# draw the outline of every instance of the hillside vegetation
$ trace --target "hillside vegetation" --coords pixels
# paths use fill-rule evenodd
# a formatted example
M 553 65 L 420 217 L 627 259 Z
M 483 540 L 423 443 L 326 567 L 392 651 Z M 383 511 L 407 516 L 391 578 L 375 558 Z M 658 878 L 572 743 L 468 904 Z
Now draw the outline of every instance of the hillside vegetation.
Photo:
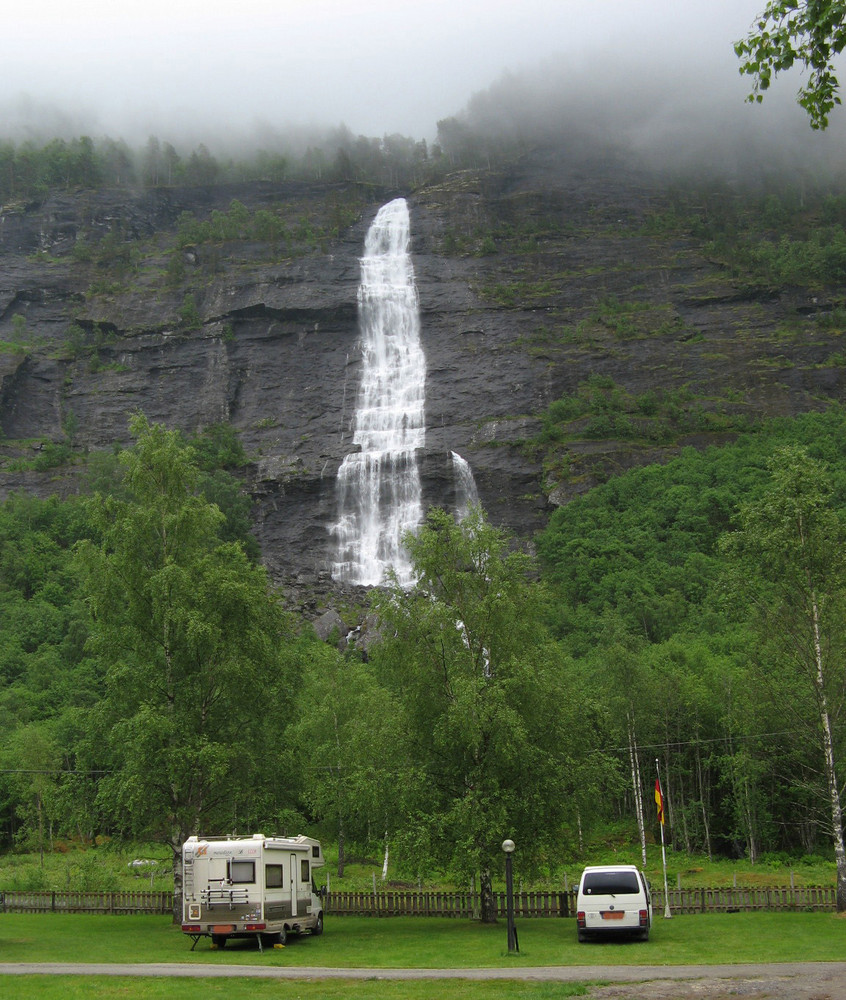
M 455 575 L 443 598 L 446 616 L 460 607 L 468 638 L 431 616 L 438 610 L 403 594 L 392 642 L 371 647 L 367 661 L 353 648 L 340 652 L 292 621 L 285 643 L 286 712 L 242 715 L 239 737 L 216 733 L 219 748 L 204 766 L 198 754 L 212 751 L 213 720 L 189 722 L 192 732 L 167 732 L 152 686 L 156 647 L 128 645 L 127 623 L 114 633 L 78 545 L 85 540 L 108 553 L 96 508 L 111 496 L 130 504 L 134 483 L 120 477 L 102 499 L 63 501 L 15 497 L 2 506 L 3 650 L 4 824 L 7 847 L 51 849 L 59 842 L 89 843 L 100 837 L 166 836 L 160 809 L 150 810 L 160 778 L 171 789 L 184 768 L 210 768 L 212 803 L 194 802 L 201 829 L 315 828 L 353 854 L 394 850 L 403 867 L 394 874 L 413 881 L 439 870 L 450 882 L 473 869 L 456 834 L 475 829 L 476 851 L 495 851 L 503 828 L 514 832 L 519 802 L 499 815 L 505 787 L 527 794 L 527 779 L 542 780 L 525 815 L 526 877 L 553 877 L 604 825 L 635 814 L 633 789 L 654 782 L 653 759 L 660 758 L 672 845 L 685 852 L 791 863 L 830 852 L 816 708 L 789 669 L 767 675 L 767 657 L 786 654 L 764 643 L 734 591 L 721 541 L 736 528 L 738 507 L 761 496 L 771 481 L 767 463 L 788 443 L 830 470 L 832 510 L 842 513 L 846 475 L 846 414 L 834 410 L 771 424 L 727 447 L 685 452 L 679 459 L 614 478 L 558 512 L 539 541 L 541 579 L 516 562 L 492 593 L 490 575 L 472 582 L 500 536 L 481 522 L 473 533 L 432 521 L 431 573 Z M 176 694 L 191 713 L 202 693 L 191 678 L 205 647 L 191 644 Z M 196 598 L 178 608 L 168 610 L 185 627 Z M 212 656 L 209 697 L 224 697 Z M 831 677 L 832 711 L 838 711 L 843 678 Z M 554 807 L 548 827 L 531 832 L 539 811 Z M 525 732 L 519 718 L 545 720 L 536 735 Z M 142 686 L 127 702 L 127 670 Z M 244 649 L 234 651 L 236 675 L 243 681 Z M 208 503 L 202 493 L 189 491 L 180 503 Z M 650 842 L 656 838 L 654 810 L 646 806 Z M 445 680 L 443 707 L 431 668 Z M 113 638 L 109 649 L 96 640 L 105 626 Z M 457 641 L 451 652 L 441 645 L 451 630 Z M 425 652 L 436 641 L 441 659 Z M 139 799 L 133 791 L 154 782 Z
M 511 311 L 533 321 L 512 330 L 509 352 L 555 372 L 535 411 L 508 416 L 525 433 L 502 441 L 494 426 L 479 449 L 516 449 L 538 473 L 529 502 L 550 496 L 557 507 L 528 546 L 476 508 L 461 525 L 436 508 L 409 544 L 420 588 L 329 597 L 341 625 L 323 642 L 303 616 L 284 607 L 254 539 L 242 470 L 253 460 L 227 422 L 187 435 L 136 413 L 128 442 L 108 453 L 86 450 L 70 406 L 56 441 L 6 443 L 6 470 L 25 484 L 0 505 L 0 760 L 0 839 L 7 850 L 47 852 L 69 845 L 154 839 L 176 853 L 186 834 L 257 830 L 318 833 L 334 845 L 338 878 L 352 858 L 388 859 L 392 876 L 413 885 L 434 879 L 489 891 L 499 871 L 504 836 L 517 840 L 525 880 L 555 882 L 621 826 L 641 858 L 659 837 L 652 790 L 660 767 L 670 847 L 680 855 L 835 871 L 846 907 L 846 865 L 836 809 L 846 750 L 843 711 L 846 579 L 846 414 L 842 408 L 846 199 L 831 185 L 800 198 L 791 188 L 743 190 L 670 183 L 648 211 L 624 216 L 625 203 L 592 207 L 607 259 L 561 264 L 585 226 L 544 205 L 543 190 L 512 199 L 507 187 L 520 172 L 519 149 L 502 149 L 487 173 L 478 163 L 493 154 L 461 133 L 462 148 L 449 146 L 447 129 L 421 205 L 455 197 L 454 225 L 430 237 L 440 254 L 474 271 L 474 295 L 505 324 Z M 198 307 L 195 288 L 214 299 L 219 272 L 331 252 L 373 193 L 341 173 L 298 206 L 247 209 L 238 199 L 202 215 L 179 213 L 164 234 L 83 233 L 55 259 L 76 257 L 94 277 L 85 306 L 121 318 L 120 337 L 135 329 L 121 298 L 133 281 L 145 285 L 156 309 L 177 311 L 180 339 L 207 324 L 225 349 L 237 332 Z M 55 351 L 79 379 L 117 361 L 108 345 L 119 329 L 111 320 L 29 330 L 17 303 L 8 352 Z M 651 260 L 672 267 L 674 298 L 662 300 L 632 282 L 629 264 L 606 269 L 623 242 L 631 249 L 657 245 Z M 683 275 L 692 244 L 721 276 Z M 742 311 L 743 323 L 696 325 L 712 308 Z M 52 496 L 48 476 L 71 469 L 73 488 Z M 471 214 L 464 184 L 487 193 L 484 209 Z M 574 269 L 590 293 L 568 309 Z M 778 326 L 761 314 L 785 288 Z M 67 184 L 102 184 L 101 174 L 68 175 Z M 648 353 L 650 362 L 628 381 L 627 367 Z M 677 359 L 692 345 L 691 378 Z M 39 492 L 25 489 L 28 474 L 39 473 Z M 339 641 L 354 627 L 363 641 Z M 186 253 L 201 263 L 186 275 Z M 574 358 L 584 378 L 567 373 Z

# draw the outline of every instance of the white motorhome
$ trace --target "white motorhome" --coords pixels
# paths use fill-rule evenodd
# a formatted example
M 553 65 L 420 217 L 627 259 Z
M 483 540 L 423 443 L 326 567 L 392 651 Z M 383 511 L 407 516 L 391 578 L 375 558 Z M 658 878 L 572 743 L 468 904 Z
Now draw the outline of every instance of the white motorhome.
M 635 865 L 614 865 L 610 866 L 590 866 L 585 868 L 579 883 L 577 898 L 577 936 L 580 943 L 591 937 L 624 934 L 648 940 L 652 919 L 652 905 L 649 885 L 643 873 Z
M 317 936 L 323 931 L 323 902 L 313 882 L 312 871 L 325 863 L 319 841 L 301 835 L 296 837 L 268 837 L 258 833 L 248 837 L 221 838 L 192 836 L 183 844 L 183 914 L 182 931 L 194 939 L 193 948 L 201 936 L 210 936 L 214 945 L 222 948 L 231 937 L 257 937 L 260 943 L 284 944 L 289 933 L 310 932 Z

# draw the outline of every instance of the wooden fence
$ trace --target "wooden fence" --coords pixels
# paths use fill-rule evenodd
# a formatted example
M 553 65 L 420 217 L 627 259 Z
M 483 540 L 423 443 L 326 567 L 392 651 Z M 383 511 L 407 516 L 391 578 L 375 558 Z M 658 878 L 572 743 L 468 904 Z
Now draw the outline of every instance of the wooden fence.
M 158 891 L 127 891 L 105 892 L 0 890 L 0 912 L 31 913 L 45 912 L 119 914 L 172 914 L 174 893 Z
M 727 888 L 669 889 L 670 912 L 677 914 L 716 912 L 783 911 L 835 911 L 836 891 L 834 887 L 795 887 L 747 888 Z M 172 914 L 174 893 L 156 891 L 93 892 L 0 890 L 0 912 L 31 913 Z M 426 891 L 332 892 L 325 897 L 326 915 L 395 916 L 434 916 L 468 918 L 478 916 L 480 904 L 479 893 Z M 575 916 L 576 889 L 565 891 L 515 892 L 514 905 L 516 918 Z M 664 912 L 664 890 L 653 890 L 653 906 L 656 917 Z M 494 893 L 498 914 L 504 917 L 506 913 L 505 893 Z
M 836 887 L 809 887 L 728 888 L 670 889 L 668 894 L 671 912 L 680 914 L 710 912 L 787 911 L 836 911 Z M 664 891 L 654 891 L 653 896 L 653 907 L 656 915 L 660 915 L 664 908 Z
M 326 897 L 326 913 L 334 915 L 472 917 L 478 916 L 480 905 L 480 894 L 468 892 L 408 891 L 363 892 L 333 892 Z M 551 916 L 567 916 L 574 912 L 572 892 L 525 892 L 514 895 L 515 915 L 520 917 Z M 506 897 L 504 893 L 494 893 L 498 914 L 506 915 Z
M 711 912 L 786 911 L 836 910 L 836 889 L 832 887 L 803 887 L 740 888 L 669 889 L 670 912 L 681 914 Z M 474 917 L 478 915 L 480 903 L 479 894 L 448 892 L 394 892 L 360 893 L 330 892 L 326 902 L 326 912 L 333 915 Z M 563 892 L 519 892 L 514 895 L 515 917 L 574 917 L 576 910 L 576 889 Z M 663 913 L 665 904 L 663 889 L 653 890 L 653 907 L 656 915 Z M 506 916 L 506 897 L 504 893 L 494 893 L 499 916 Z

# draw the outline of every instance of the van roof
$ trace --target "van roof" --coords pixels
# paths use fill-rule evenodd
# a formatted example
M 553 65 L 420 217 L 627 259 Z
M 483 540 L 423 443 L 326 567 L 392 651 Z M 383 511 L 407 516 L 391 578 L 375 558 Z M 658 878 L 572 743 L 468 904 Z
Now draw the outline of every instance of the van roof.
M 586 866 L 583 872 L 604 872 L 627 871 L 640 871 L 636 865 L 628 864 L 618 864 L 616 865 Z

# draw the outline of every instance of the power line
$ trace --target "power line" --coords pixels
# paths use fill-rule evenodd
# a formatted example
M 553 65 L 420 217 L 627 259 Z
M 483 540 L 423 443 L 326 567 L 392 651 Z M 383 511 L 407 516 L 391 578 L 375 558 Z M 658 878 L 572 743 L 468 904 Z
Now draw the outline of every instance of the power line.
M 706 744 L 739 743 L 761 739 L 768 739 L 798 734 L 805 731 L 798 729 L 786 729 L 784 730 L 751 734 L 701 738 L 685 740 L 675 740 L 649 744 L 639 744 L 636 749 L 637 753 L 648 752 L 665 751 Z M 0 768 L 0 774 L 45 775 L 77 775 L 96 776 L 114 773 L 111 769 L 72 769 L 62 768 L 46 769 Z M 321 771 L 330 770 L 344 771 L 370 769 L 375 765 L 371 762 L 363 764 L 310 764 L 302 765 L 303 770 Z M 584 756 L 593 756 L 598 754 L 629 753 L 631 748 L 627 745 L 623 746 L 597 748 L 586 751 Z M 426 761 L 410 761 L 411 766 L 417 765 L 422 766 Z
M 99 775 L 113 773 L 109 770 L 99 770 L 95 769 L 89 770 L 71 769 L 56 768 L 52 769 L 0 769 L 0 774 L 71 774 L 94 775 Z
M 700 738 L 687 740 L 674 740 L 651 744 L 638 744 L 637 751 L 653 751 L 663 749 L 680 748 L 704 744 L 711 744 L 743 742 L 804 733 L 804 729 L 787 729 L 778 731 L 740 735 L 733 734 L 728 736 Z M 622 747 L 611 747 L 600 750 L 591 750 L 590 753 L 607 752 L 629 752 L 629 746 Z

